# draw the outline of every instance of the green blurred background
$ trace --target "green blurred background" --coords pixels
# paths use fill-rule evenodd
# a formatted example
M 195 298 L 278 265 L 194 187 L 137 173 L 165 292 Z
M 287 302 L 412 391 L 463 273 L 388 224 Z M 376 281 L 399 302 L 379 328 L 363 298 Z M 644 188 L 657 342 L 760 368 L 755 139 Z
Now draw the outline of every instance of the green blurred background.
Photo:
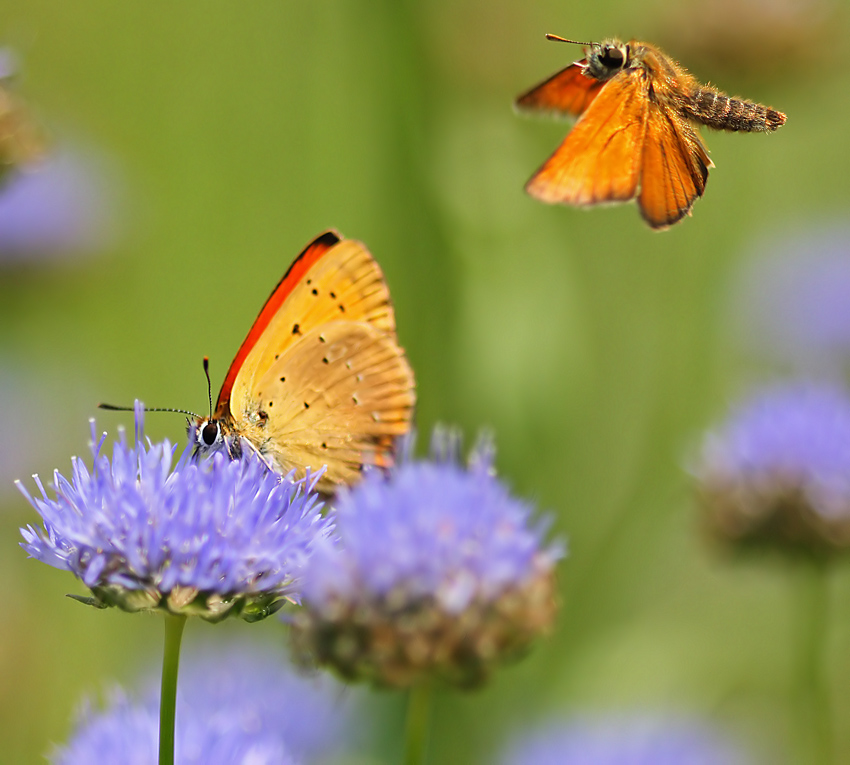
M 209 355 L 215 389 L 265 297 L 303 245 L 329 226 L 366 243 L 384 268 L 396 305 L 399 334 L 419 378 L 418 426 L 426 432 L 438 421 L 460 424 L 470 441 L 482 426 L 495 431 L 500 471 L 516 492 L 553 511 L 571 552 L 561 569 L 562 609 L 555 634 L 481 692 L 438 696 L 433 722 L 432 762 L 489 762 L 508 734 L 551 714 L 604 709 L 676 710 L 702 715 L 766 761 L 778 762 L 794 741 L 797 596 L 794 573 L 775 565 L 730 565 L 702 544 L 684 464 L 699 435 L 761 371 L 737 351 L 724 322 L 724 299 L 735 268 L 761 236 L 846 218 L 850 209 L 849 92 L 844 16 L 813 0 L 792 21 L 760 11 L 748 22 L 754 2 L 569 4 L 470 0 L 294 3 L 285 0 L 123 3 L 107 0 L 72 3 L 5 1 L 0 14 L 0 43 L 13 47 L 22 62 L 17 84 L 55 143 L 94 156 L 109 176 L 113 231 L 95 251 L 0 264 L 0 410 L 3 468 L 0 573 L 6 600 L 0 616 L 0 737 L 3 763 L 36 763 L 52 743 L 66 740 L 78 699 L 116 680 L 129 683 L 159 655 L 162 626 L 158 618 L 91 610 L 63 596 L 83 588 L 67 574 L 29 560 L 17 546 L 20 526 L 37 517 L 11 485 L 11 478 L 68 469 L 70 455 L 87 453 L 89 416 L 110 433 L 131 417 L 96 411 L 97 401 L 206 409 L 201 357 Z M 545 31 L 587 40 L 616 35 L 658 42 L 702 80 L 786 111 L 789 124 L 774 135 L 706 135 L 716 168 L 693 216 L 663 234 L 649 231 L 632 205 L 585 211 L 540 205 L 523 194 L 522 185 L 566 133 L 566 123 L 519 118 L 511 111 L 513 97 L 579 56 L 579 50 L 544 42 Z M 840 570 L 832 580 L 833 629 L 828 638 L 840 752 L 850 759 L 850 676 L 848 579 Z M 378 704 L 385 736 L 370 756 L 392 762 L 401 708 L 389 698 Z M 198 633 L 250 630 L 279 640 L 280 627 L 269 624 L 189 627 L 184 651 Z M 182 417 L 149 416 L 149 436 L 182 439 Z M 714 7 L 717 26 L 699 20 Z

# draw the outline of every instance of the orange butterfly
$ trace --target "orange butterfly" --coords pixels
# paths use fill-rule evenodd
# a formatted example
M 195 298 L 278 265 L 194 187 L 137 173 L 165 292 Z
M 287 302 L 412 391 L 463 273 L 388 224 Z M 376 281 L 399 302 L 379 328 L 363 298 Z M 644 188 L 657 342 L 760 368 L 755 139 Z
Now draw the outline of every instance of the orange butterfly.
M 208 417 L 195 416 L 189 427 L 199 452 L 222 450 L 237 459 L 246 449 L 257 454 L 271 469 L 284 474 L 294 469 L 300 478 L 307 468 L 328 467 L 318 484 L 318 490 L 332 494 L 339 486 L 357 481 L 364 465 L 389 466 L 393 461 L 394 439 L 410 430 L 415 400 L 413 373 L 397 340 L 393 308 L 382 271 L 364 245 L 327 231 L 310 243 L 294 262 L 269 297 L 239 349 L 225 377 L 214 412 Z
M 759 104 L 730 97 L 709 86 L 702 85 L 673 60 L 651 44 L 633 40 L 625 44 L 616 39 L 598 43 L 584 43 L 586 58 L 560 71 L 515 100 L 518 109 L 526 111 L 549 111 L 579 117 L 574 127 L 556 151 L 532 177 L 525 188 L 530 195 L 544 202 L 585 206 L 636 199 L 643 219 L 654 229 L 664 229 L 690 214 L 694 201 L 703 194 L 712 162 L 694 127 L 701 125 L 729 131 L 772 132 L 785 123 L 786 115 Z M 575 42 L 549 34 L 546 38 L 563 42 Z

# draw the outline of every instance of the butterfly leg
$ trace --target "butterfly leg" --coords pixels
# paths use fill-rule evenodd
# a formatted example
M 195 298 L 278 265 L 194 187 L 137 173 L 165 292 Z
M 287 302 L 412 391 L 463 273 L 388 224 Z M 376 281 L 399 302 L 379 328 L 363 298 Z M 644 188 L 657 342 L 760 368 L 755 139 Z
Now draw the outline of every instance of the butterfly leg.
M 243 447 L 247 447 L 271 472 L 280 473 L 280 470 L 276 469 L 270 460 L 247 438 L 239 437 L 233 441 L 238 441 L 237 454 L 231 454 L 231 459 L 236 459 L 240 458 L 244 452 Z M 230 445 L 227 450 L 230 451 Z

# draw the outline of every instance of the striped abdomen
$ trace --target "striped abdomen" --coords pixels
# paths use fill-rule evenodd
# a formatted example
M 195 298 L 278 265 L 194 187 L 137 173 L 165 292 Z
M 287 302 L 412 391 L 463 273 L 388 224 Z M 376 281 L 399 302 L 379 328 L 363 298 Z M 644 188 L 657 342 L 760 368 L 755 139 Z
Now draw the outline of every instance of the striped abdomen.
M 685 109 L 688 116 L 695 121 L 712 128 L 731 131 L 762 132 L 773 131 L 785 123 L 786 115 L 760 104 L 729 97 L 710 88 L 700 88 L 692 93 Z

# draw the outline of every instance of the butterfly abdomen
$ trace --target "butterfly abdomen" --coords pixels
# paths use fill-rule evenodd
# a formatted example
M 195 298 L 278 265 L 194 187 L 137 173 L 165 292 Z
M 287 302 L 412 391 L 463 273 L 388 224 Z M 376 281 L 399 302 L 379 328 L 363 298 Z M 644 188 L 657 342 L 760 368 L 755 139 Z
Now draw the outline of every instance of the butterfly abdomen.
M 692 119 L 711 128 L 730 131 L 761 132 L 773 131 L 785 123 L 786 115 L 760 104 L 727 96 L 711 88 L 703 87 L 693 92 L 685 107 L 686 114 Z

